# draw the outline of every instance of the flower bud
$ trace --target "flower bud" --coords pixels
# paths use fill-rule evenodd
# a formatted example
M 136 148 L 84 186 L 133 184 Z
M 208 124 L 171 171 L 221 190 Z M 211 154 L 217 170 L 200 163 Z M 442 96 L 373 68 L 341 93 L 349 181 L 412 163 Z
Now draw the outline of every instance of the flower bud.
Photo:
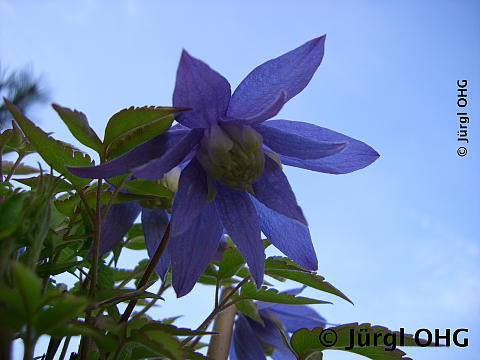
M 245 190 L 258 179 L 264 168 L 264 155 L 262 147 L 263 140 L 261 135 L 249 126 L 239 125 L 215 125 L 205 130 L 205 131 L 197 157 L 199 161 L 210 176 L 214 179 L 224 184 L 240 190 Z

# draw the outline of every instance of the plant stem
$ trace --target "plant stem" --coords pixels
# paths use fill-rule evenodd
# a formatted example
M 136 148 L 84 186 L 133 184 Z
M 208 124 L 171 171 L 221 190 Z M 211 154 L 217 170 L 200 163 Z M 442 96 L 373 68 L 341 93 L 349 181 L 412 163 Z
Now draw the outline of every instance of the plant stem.
M 24 155 L 19 154 L 19 155 L 9 172 L 5 180 L 5 182 L 8 182 L 10 180 L 19 164 L 20 164 L 20 162 L 24 157 Z
M 102 211 L 101 219 L 102 223 L 108 211 L 112 205 L 115 199 L 125 183 L 126 183 L 126 177 L 117 188 L 116 186 L 115 189 L 110 198 L 109 201 Z
M 169 240 L 170 228 L 170 223 L 169 223 L 164 234 L 162 239 L 154 255 L 148 264 L 144 274 L 139 282 L 137 288 L 140 288 L 144 286 L 150 278 L 157 264 L 167 245 Z M 136 299 L 132 299 L 129 303 L 125 311 L 121 317 L 120 322 L 126 322 L 129 318 L 133 311 L 136 305 L 137 301 Z
M 213 331 L 219 333 L 211 336 L 210 342 L 207 355 L 210 358 L 217 360 L 227 360 L 229 352 L 233 327 L 236 310 L 235 306 L 229 306 L 222 311 L 216 316 L 213 327 Z M 226 287 L 222 290 L 221 301 L 225 300 L 227 294 L 231 291 L 232 287 Z
M 92 258 L 92 265 L 89 272 L 90 283 L 89 296 L 92 300 L 95 299 L 96 288 L 97 284 L 98 268 L 99 246 L 100 241 L 101 219 L 101 214 L 100 209 L 101 205 L 102 179 L 98 179 L 97 187 L 96 208 L 95 216 L 93 215 L 83 192 L 79 191 L 78 192 L 91 218 L 94 225 L 94 232 Z M 80 359 L 85 360 L 90 352 L 94 351 L 94 345 L 92 339 L 87 336 L 82 336 L 82 340 L 80 346 Z M 95 322 L 95 319 L 91 317 L 91 311 L 87 309 L 85 319 L 86 323 Z
M 102 179 L 99 179 L 98 181 L 96 205 L 96 209 L 94 225 L 94 237 L 93 242 L 92 261 L 92 265 L 90 273 L 90 277 L 91 279 L 89 296 L 94 300 L 96 289 L 97 281 L 99 249 L 100 240 L 101 220 L 101 210 L 100 212 L 101 205 Z
M 215 308 L 200 326 L 195 331 L 202 331 L 206 329 L 217 314 L 223 310 L 224 310 L 229 306 L 225 306 L 230 298 L 250 279 L 250 274 L 241 281 L 222 298 L 224 299 L 220 301 L 219 306 Z M 181 344 L 184 345 L 188 344 L 195 336 L 190 336 L 182 341 Z M 200 336 L 197 341 L 190 346 L 193 347 L 200 338 Z M 233 305 L 232 301 L 229 305 Z
M 69 336 L 65 338 L 65 340 L 64 345 L 63 345 L 61 353 L 58 360 L 64 360 L 68 347 L 68 346 L 70 342 L 71 337 Z

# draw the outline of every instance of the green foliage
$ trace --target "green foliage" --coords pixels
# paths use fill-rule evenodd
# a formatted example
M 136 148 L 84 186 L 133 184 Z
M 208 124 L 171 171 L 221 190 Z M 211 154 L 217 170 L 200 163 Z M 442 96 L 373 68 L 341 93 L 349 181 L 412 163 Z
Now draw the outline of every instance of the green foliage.
M 269 275 L 274 275 L 282 277 L 319 290 L 333 294 L 340 297 L 353 304 L 349 298 L 329 283 L 325 281 L 325 278 L 316 274 L 305 270 L 301 268 L 288 258 L 280 257 L 272 257 L 265 260 L 265 273 Z
M 288 294 L 278 292 L 278 290 L 264 286 L 259 289 L 251 282 L 246 282 L 241 288 L 240 297 L 243 299 L 247 299 L 258 300 L 266 302 L 282 304 L 289 304 L 293 305 L 306 304 L 328 304 L 331 302 L 322 301 L 299 296 L 288 295 Z
M 145 238 L 141 224 L 133 224 L 111 252 L 98 259 L 91 258 L 93 243 L 101 241 L 101 222 L 106 207 L 121 203 L 137 201 L 142 207 L 171 209 L 179 174 L 172 173 L 159 180 L 127 179 L 128 175 L 110 179 L 98 189 L 99 183 L 75 177 L 64 166 L 92 166 L 89 156 L 60 141 L 54 139 L 37 127 L 7 100 L 6 105 L 16 121 L 11 128 L 0 133 L 0 154 L 18 155 L 16 162 L 2 160 L 0 198 L 0 332 L 10 338 L 24 339 L 26 354 L 32 353 L 37 339 L 44 334 L 52 336 L 58 342 L 69 336 L 89 337 L 95 344 L 97 351 L 80 355 L 81 359 L 128 360 L 151 358 L 170 359 L 208 359 L 196 350 L 204 345 L 198 340 L 213 333 L 205 331 L 209 321 L 229 306 L 235 306 L 237 311 L 262 324 L 257 302 L 294 305 L 325 304 L 330 302 L 282 293 L 266 280 L 258 290 L 251 279 L 248 268 L 240 252 L 229 239 L 220 260 L 210 262 L 198 282 L 215 288 L 215 305 L 205 324 L 196 330 L 173 325 L 179 314 L 171 314 L 161 322 L 149 317 L 149 309 L 170 298 L 163 293 L 171 287 L 172 274 L 168 271 L 164 281 L 154 292 L 150 286 L 160 279 L 156 273 L 145 274 L 151 260 L 145 259 Z M 103 143 L 90 127 L 83 113 L 56 105 L 52 106 L 78 141 L 98 153 L 102 161 L 115 158 L 143 142 L 168 130 L 175 112 L 186 110 L 167 107 L 149 107 L 125 109 L 112 116 L 107 124 Z M 319 342 L 320 329 L 302 329 L 293 334 L 290 343 L 285 334 L 279 334 L 299 359 L 321 359 L 325 350 L 346 350 L 349 331 L 373 333 L 387 329 L 368 325 L 348 324 L 333 328 L 338 334 L 337 344 L 327 348 Z M 349 298 L 319 275 L 302 268 L 286 257 L 275 256 L 265 259 L 265 274 L 281 282 L 292 282 L 334 295 L 350 302 Z M 401 350 L 385 351 L 387 344 L 382 343 L 375 347 L 355 347 L 350 351 L 377 360 L 394 360 L 405 359 Z M 60 176 L 23 164 L 23 157 L 36 150 L 50 167 L 58 172 Z M 128 256 L 137 258 L 132 268 L 118 268 L 117 263 L 124 255 L 123 249 L 129 249 Z M 72 280 L 68 287 L 57 282 L 62 273 Z M 216 299 L 228 287 L 232 290 L 227 299 Z M 125 314 L 126 305 L 136 303 L 133 314 Z M 274 348 L 264 348 L 265 354 L 271 355 Z M 412 338 L 407 336 L 405 345 L 412 345 Z M 265 239 L 265 249 L 271 244 Z M 111 184 L 117 185 L 117 191 L 113 190 Z M 26 178 L 21 175 L 37 174 Z
M 75 185 L 80 187 L 86 185 L 91 180 L 77 177 L 66 170 L 65 165 L 76 166 L 91 166 L 93 163 L 88 155 L 83 153 L 66 143 L 54 139 L 37 127 L 28 119 L 11 103 L 4 99 L 7 107 L 29 141 L 35 149 L 50 166 L 64 176 Z
M 100 153 L 102 150 L 103 145 L 101 141 L 97 135 L 94 131 L 89 125 L 88 121 L 86 117 L 83 113 L 76 110 L 71 110 L 65 107 L 62 107 L 56 104 L 52 104 L 52 106 L 57 113 L 67 126 L 70 131 L 75 138 L 81 143 L 90 148 Z
M 104 139 L 104 149 L 106 158 L 110 160 L 119 156 L 138 145 L 166 131 L 170 126 L 173 120 L 173 113 L 185 110 L 168 107 L 132 107 L 122 110 L 111 117 L 106 125 Z

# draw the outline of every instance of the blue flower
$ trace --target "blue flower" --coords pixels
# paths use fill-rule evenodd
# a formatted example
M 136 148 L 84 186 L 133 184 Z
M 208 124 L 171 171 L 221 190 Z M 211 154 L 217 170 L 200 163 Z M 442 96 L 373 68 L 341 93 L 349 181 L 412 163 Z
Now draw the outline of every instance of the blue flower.
M 324 328 L 326 325 L 326 320 L 314 310 L 310 307 L 303 305 L 288 305 L 257 302 L 258 312 L 263 322 L 263 324 L 239 313 L 235 321 L 230 348 L 230 360 L 244 359 L 255 360 L 266 360 L 264 348 L 266 346 L 274 349 L 272 356 L 273 360 L 295 360 L 296 358 L 283 342 L 280 332 L 289 340 L 289 334 L 303 328 L 312 329 L 316 327 Z M 304 288 L 291 290 L 286 292 L 291 295 L 297 295 Z
M 158 179 L 175 166 L 184 165 L 172 208 L 171 239 L 168 246 L 172 267 L 172 282 L 178 296 L 187 295 L 209 263 L 216 250 L 222 234 L 226 232 L 238 248 L 248 265 L 253 279 L 259 287 L 263 281 L 264 253 L 261 231 L 267 236 L 271 243 L 300 266 L 310 270 L 317 270 L 317 261 L 304 215 L 282 170 L 280 163 L 321 172 L 339 174 L 355 171 L 372 163 L 379 155 L 370 147 L 362 142 L 330 130 L 306 123 L 286 120 L 267 120 L 276 115 L 287 101 L 302 91 L 309 82 L 323 59 L 325 35 L 255 68 L 241 83 L 232 95 L 228 81 L 206 64 L 183 51 L 178 68 L 172 106 L 192 109 L 176 115 L 177 125 L 167 132 L 139 146 L 111 162 L 90 168 L 68 168 L 77 176 L 96 178 L 107 178 L 130 172 L 139 178 Z

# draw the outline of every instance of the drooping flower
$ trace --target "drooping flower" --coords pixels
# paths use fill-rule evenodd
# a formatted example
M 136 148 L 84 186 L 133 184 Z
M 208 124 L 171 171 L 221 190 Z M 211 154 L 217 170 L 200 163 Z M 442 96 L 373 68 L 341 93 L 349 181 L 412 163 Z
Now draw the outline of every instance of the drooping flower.
M 255 68 L 241 83 L 232 95 L 228 81 L 206 64 L 183 51 L 178 68 L 172 106 L 192 108 L 175 116 L 179 124 L 166 133 L 150 140 L 111 162 L 90 168 L 69 168 L 77 176 L 96 178 L 107 178 L 130 172 L 139 178 L 158 179 L 176 165 L 184 166 L 172 208 L 171 237 L 168 248 L 171 257 L 173 286 L 179 297 L 190 291 L 214 254 L 223 233 L 227 233 L 240 251 L 248 265 L 253 279 L 259 287 L 263 280 L 264 252 L 261 231 L 267 236 L 271 243 L 299 265 L 310 270 L 317 270 L 317 261 L 304 215 L 282 170 L 280 163 L 327 173 L 340 174 L 355 171 L 372 163 L 379 155 L 369 146 L 357 140 L 324 128 L 302 122 L 283 120 L 267 120 L 276 115 L 287 101 L 302 91 L 311 79 L 323 58 L 325 35 Z
M 326 324 L 326 320 L 311 307 L 304 305 L 291 305 L 257 302 L 258 312 L 263 324 L 251 318 L 239 313 L 235 321 L 232 337 L 229 356 L 230 360 L 244 359 L 257 360 L 266 360 L 265 350 L 273 351 L 272 359 L 277 360 L 295 360 L 296 358 L 283 342 L 280 332 L 288 339 L 290 334 L 302 328 L 312 329 L 316 327 L 324 328 Z M 292 295 L 296 295 L 301 292 L 303 288 L 290 290 L 284 293 Z

